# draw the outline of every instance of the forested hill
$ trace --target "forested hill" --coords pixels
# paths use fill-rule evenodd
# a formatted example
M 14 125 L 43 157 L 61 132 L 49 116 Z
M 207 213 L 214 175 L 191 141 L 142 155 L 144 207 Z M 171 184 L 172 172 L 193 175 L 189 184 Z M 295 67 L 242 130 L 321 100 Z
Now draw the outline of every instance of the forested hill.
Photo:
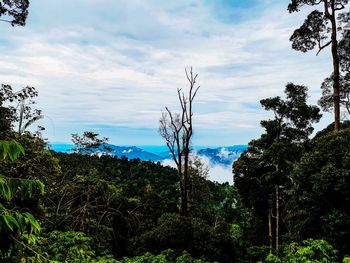
M 68 1 L 0 0 L 0 53 L 0 74 L 2 79 L 13 82 L 0 84 L 0 263 L 287 263 L 350 263 L 350 0 L 288 0 L 282 12 L 294 13 L 304 10 L 292 19 L 285 19 L 277 11 L 283 1 Z M 68 153 L 53 151 L 49 145 L 45 128 L 40 122 L 46 115 L 62 141 L 70 132 L 74 149 Z M 314 49 L 316 55 L 327 50 L 326 55 L 315 58 L 321 63 L 307 63 L 311 56 L 301 59 L 275 48 L 280 44 L 283 49 L 293 21 L 305 21 L 290 34 L 291 48 L 304 53 Z M 158 142 L 160 137 L 168 151 L 154 153 L 135 147 L 123 147 L 112 145 L 104 132 L 123 142 L 132 144 Z M 209 181 L 208 161 L 226 170 L 233 184 Z M 205 145 L 242 141 L 248 145 L 194 149 L 198 139 Z M 176 72 L 189 63 L 196 64 L 203 77 L 199 77 L 192 67 L 185 68 L 184 86 Z M 313 104 L 316 91 L 302 84 L 293 84 L 290 80 L 321 85 L 317 104 Z M 44 93 L 37 106 L 38 91 L 30 84 L 35 82 Z M 322 117 L 322 110 L 333 114 L 332 120 Z M 15 26 L 25 26 L 30 14 L 28 29 L 17 30 Z M 262 7 L 270 11 L 260 16 Z M 312 137 L 317 126 L 323 128 Z M 166 159 L 174 168 L 163 165 Z M 266 92 L 272 97 L 260 98 Z M 48 113 L 36 108 L 41 105 Z M 171 98 L 170 87 L 175 91 Z
M 58 159 L 58 163 L 61 169 L 61 175 L 51 182 L 46 181 L 49 190 L 46 200 L 47 213 L 45 229 L 55 231 L 72 231 L 83 232 L 93 239 L 91 246 L 94 252 L 99 255 L 106 254 L 124 256 L 135 256 L 150 252 L 157 254 L 169 248 L 179 255 L 185 250 L 195 257 L 201 257 L 205 254 L 207 259 L 218 260 L 222 262 L 232 262 L 237 254 L 233 249 L 235 241 L 231 236 L 229 223 L 234 213 L 232 206 L 236 194 L 228 184 L 220 184 L 207 181 L 201 175 L 202 164 L 196 163 L 191 170 L 191 189 L 189 193 L 190 197 L 191 217 L 185 220 L 178 214 L 179 193 L 178 188 L 178 176 L 175 169 L 161 166 L 160 163 L 108 156 L 101 157 L 77 154 L 69 154 L 52 152 L 53 156 Z
M 172 158 L 168 148 L 165 146 L 119 146 L 111 144 L 104 144 L 90 152 L 90 154 L 96 154 L 100 155 L 105 154 L 119 157 L 119 158 L 124 156 L 129 159 L 133 159 L 138 158 L 144 161 L 153 161 L 155 162 L 167 160 Z M 235 146 L 209 147 L 193 147 L 193 153 L 199 156 L 204 157 L 208 159 L 208 165 L 214 165 L 218 164 L 224 166 L 231 166 L 234 161 L 247 149 L 248 145 L 233 145 Z M 74 152 L 74 145 L 70 144 L 51 144 L 50 147 L 53 151 L 68 153 Z

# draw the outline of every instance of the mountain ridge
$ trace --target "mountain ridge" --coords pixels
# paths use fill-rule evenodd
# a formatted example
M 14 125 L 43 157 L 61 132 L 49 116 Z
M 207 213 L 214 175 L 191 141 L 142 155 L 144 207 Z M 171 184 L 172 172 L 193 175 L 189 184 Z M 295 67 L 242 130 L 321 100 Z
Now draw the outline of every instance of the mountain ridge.
M 111 144 L 107 144 L 98 148 L 93 152 L 100 153 L 104 153 L 120 157 L 124 156 L 129 159 L 133 159 L 138 158 L 144 161 L 151 161 L 155 162 L 159 161 L 161 162 L 165 160 L 171 159 L 170 152 L 165 150 L 167 147 L 163 147 L 165 151 L 160 152 L 159 151 L 163 146 L 159 146 L 158 152 L 154 151 L 152 152 L 148 150 L 142 149 L 143 146 L 119 146 Z M 211 164 L 216 164 L 226 166 L 232 165 L 233 161 L 237 159 L 240 155 L 242 153 L 247 149 L 247 145 L 235 145 L 231 146 L 205 147 L 194 147 L 194 152 L 199 156 L 208 158 Z M 51 144 L 50 149 L 60 152 L 71 153 L 75 145 L 67 144 Z M 145 148 L 152 148 L 149 146 L 145 146 Z M 110 150 L 106 150 L 107 147 Z

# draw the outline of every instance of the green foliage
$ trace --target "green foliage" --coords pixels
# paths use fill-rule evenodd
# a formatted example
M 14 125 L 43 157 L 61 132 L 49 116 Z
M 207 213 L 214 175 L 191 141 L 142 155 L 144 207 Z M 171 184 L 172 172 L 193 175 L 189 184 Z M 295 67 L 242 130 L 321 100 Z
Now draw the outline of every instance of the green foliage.
M 137 253 L 149 251 L 159 253 L 165 249 L 170 248 L 178 252 L 185 249 L 195 256 L 199 257 L 205 255 L 206 258 L 212 260 L 217 260 L 221 262 L 229 262 L 230 260 L 234 260 L 235 256 L 234 248 L 235 244 L 230 232 L 230 226 L 224 222 L 218 222 L 216 227 L 208 226 L 204 221 L 200 219 L 184 217 L 178 214 L 163 214 L 160 218 L 157 227 L 143 234 L 135 240 L 135 247 Z
M 298 161 L 306 150 L 308 145 L 309 137 L 313 130 L 312 124 L 319 121 L 321 115 L 317 106 L 307 105 L 307 87 L 300 85 L 295 85 L 291 83 L 286 85 L 285 92 L 286 98 L 276 97 L 261 100 L 261 105 L 267 110 L 273 113 L 274 118 L 261 121 L 261 125 L 265 130 L 259 139 L 250 141 L 248 150 L 239 157 L 233 164 L 234 183 L 244 207 L 246 207 L 246 218 L 249 222 L 245 229 L 247 245 L 249 251 L 249 247 L 255 248 L 269 243 L 268 234 L 268 217 L 269 211 L 273 211 L 276 216 L 276 186 L 280 189 L 278 198 L 279 202 L 280 218 L 284 218 L 284 209 L 288 189 L 291 187 L 291 181 L 289 175 L 294 168 L 293 164 Z M 281 235 L 285 231 L 285 227 L 280 225 Z
M 91 243 L 91 237 L 86 237 L 83 233 L 77 232 L 68 231 L 66 232 L 54 231 L 45 235 L 39 239 L 38 244 L 38 252 L 47 259 L 57 262 L 74 262 L 78 263 L 83 262 L 90 262 L 94 256 L 94 251 L 92 251 L 90 243 Z
M 264 262 L 267 263 L 281 263 L 281 260 L 278 258 L 279 257 L 273 254 L 268 254 L 268 255 L 265 260 Z
M 8 160 L 14 161 L 22 154 L 24 154 L 24 148 L 17 142 L 13 140 L 11 141 L 0 141 L 0 159 L 3 160 L 10 159 Z
M 301 245 L 293 243 L 286 247 L 284 254 L 285 254 L 283 262 L 297 263 L 301 262 L 324 263 L 329 263 L 336 262 L 337 258 L 337 251 L 333 249 L 331 245 L 324 240 L 317 240 L 310 239 L 302 241 Z
M 189 214 L 193 217 L 197 217 L 210 220 L 215 214 L 213 210 L 213 206 L 211 205 L 212 197 L 207 179 L 209 171 L 209 168 L 204 165 L 201 160 L 198 156 L 194 156 L 191 160 L 190 158 L 189 167 L 188 194 L 188 200 Z
M 332 263 L 337 261 L 337 251 L 328 243 L 324 240 L 307 239 L 303 241 L 299 244 L 295 242 L 293 242 L 285 247 L 284 250 L 283 257 L 279 258 L 279 257 L 273 254 L 269 253 L 263 262 L 268 263 L 279 263 L 283 262 L 294 263 L 302 263 L 306 262 L 311 263 Z
M 8 178 L 0 175 L 0 227 L 1 241 L 7 243 L 0 245 L 0 258 L 2 257 L 1 252 L 6 252 L 11 246 L 15 247 L 22 244 L 22 240 L 30 244 L 36 243 L 36 234 L 38 234 L 41 229 L 39 222 L 35 219 L 31 213 L 25 212 L 19 208 L 16 202 L 17 199 L 26 200 L 32 199 L 34 195 L 41 195 L 44 191 L 44 185 L 38 180 L 27 180 L 15 178 Z M 23 147 L 15 141 L 0 141 L 0 155 L 4 161 L 8 160 L 15 161 L 19 155 L 24 153 Z
M 350 178 L 349 173 L 350 165 L 350 128 L 339 132 L 334 132 L 319 138 L 315 143 L 313 150 L 303 156 L 299 163 L 297 163 L 291 177 L 294 183 L 292 188 L 289 193 L 290 199 L 287 205 L 289 213 L 287 218 L 292 235 L 291 238 L 295 240 L 301 240 L 310 236 L 317 238 L 325 239 L 336 245 L 341 254 L 350 250 L 350 209 L 349 205 L 350 199 Z
M 344 257 L 343 261 L 341 262 L 344 263 L 350 263 L 350 257 Z
M 152 253 L 145 253 L 144 255 L 132 258 L 124 258 L 120 261 L 116 261 L 118 262 L 123 263 L 209 263 L 209 261 L 207 261 L 199 259 L 194 259 L 188 252 L 184 251 L 179 255 L 172 250 L 168 249 L 157 255 L 153 255 Z M 96 261 L 96 263 L 99 262 L 104 263 L 104 261 Z

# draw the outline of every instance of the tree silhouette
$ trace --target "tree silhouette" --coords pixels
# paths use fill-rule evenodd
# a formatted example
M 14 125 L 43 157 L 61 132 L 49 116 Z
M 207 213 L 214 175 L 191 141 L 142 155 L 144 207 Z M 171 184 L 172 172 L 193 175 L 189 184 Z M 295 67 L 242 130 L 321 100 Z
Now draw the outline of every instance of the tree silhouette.
M 347 114 L 350 116 L 350 31 L 348 31 L 343 34 L 343 37 L 340 42 L 339 40 L 338 51 L 340 62 L 340 105 L 345 108 Z M 332 94 L 333 80 L 333 73 L 331 76 L 325 79 L 321 86 L 322 92 L 322 96 L 319 101 L 319 105 L 321 106 L 324 111 L 329 111 L 333 110 L 333 98 Z
M 27 15 L 28 17 L 29 0 L 0 0 L 0 21 L 9 23 L 13 26 L 17 25 L 18 26 L 24 26 L 26 23 Z
M 333 70 L 333 92 L 332 96 L 334 107 L 334 125 L 335 130 L 340 130 L 340 65 L 338 39 L 341 33 L 345 33 L 349 28 L 349 11 L 343 11 L 350 0 L 292 0 L 288 6 L 288 10 L 290 13 L 300 11 L 300 8 L 304 6 L 321 6 L 321 11 L 315 10 L 309 14 L 301 27 L 294 31 L 290 39 L 292 42 L 293 49 L 304 52 L 306 52 L 315 48 L 318 48 L 317 55 L 324 49 L 331 45 L 331 47 Z
M 182 215 L 187 216 L 188 214 L 188 190 L 189 164 L 190 144 L 193 133 L 193 125 L 192 121 L 193 113 L 193 102 L 199 88 L 199 86 L 196 87 L 196 81 L 198 74 L 194 75 L 191 67 L 190 72 L 185 71 L 190 85 L 187 98 L 180 88 L 177 91 L 181 109 L 180 113 L 172 113 L 167 106 L 165 107 L 166 111 L 162 113 L 159 130 L 160 134 L 165 140 L 167 146 L 177 167 L 180 182 L 181 198 L 181 211 Z
M 98 138 L 99 134 L 95 133 L 91 131 L 85 131 L 82 136 L 81 136 L 77 134 L 72 134 L 72 141 L 76 147 L 72 149 L 74 151 L 81 154 L 93 154 L 97 152 L 95 151 L 102 147 L 101 151 L 102 150 L 110 151 L 109 150 L 111 149 L 109 147 L 105 145 L 108 141 L 108 138 L 104 137 L 102 138 Z

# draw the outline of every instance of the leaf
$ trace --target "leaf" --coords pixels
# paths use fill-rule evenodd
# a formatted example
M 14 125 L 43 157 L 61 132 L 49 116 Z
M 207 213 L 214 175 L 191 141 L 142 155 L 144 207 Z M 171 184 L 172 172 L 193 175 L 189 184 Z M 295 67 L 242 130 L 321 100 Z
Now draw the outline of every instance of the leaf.
M 5 200 L 9 201 L 11 197 L 11 191 L 7 182 L 6 178 L 5 178 L 1 176 L 0 177 L 0 197 L 4 198 Z
M 33 215 L 28 212 L 25 212 L 24 214 L 25 216 L 28 220 L 35 232 L 38 231 L 42 230 L 41 229 L 39 222 L 35 219 Z
M 12 161 L 14 161 L 22 154 L 24 154 L 24 148 L 17 142 L 13 140 L 11 141 L 0 141 L 0 159 L 4 160 L 9 159 Z
M 19 229 L 19 226 L 17 220 L 10 214 L 6 214 L 2 216 L 2 218 L 7 228 L 8 228 L 12 231 L 13 231 L 13 227 L 14 225 L 18 227 Z
M 16 216 L 20 231 L 22 232 L 24 231 L 26 226 L 24 217 L 21 213 L 17 213 Z

